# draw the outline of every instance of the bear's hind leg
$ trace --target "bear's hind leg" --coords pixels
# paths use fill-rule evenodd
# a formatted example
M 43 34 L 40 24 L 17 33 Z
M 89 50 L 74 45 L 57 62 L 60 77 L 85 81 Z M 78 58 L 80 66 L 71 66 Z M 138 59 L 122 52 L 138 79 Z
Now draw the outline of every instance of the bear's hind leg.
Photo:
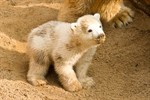
M 29 69 L 29 70 L 27 74 L 27 79 L 29 82 L 30 83 L 33 85 L 38 86 L 39 85 L 43 85 L 47 84 L 47 80 L 45 78 L 46 73 L 47 74 L 49 67 L 49 61 L 48 57 L 44 56 L 46 57 L 40 57 L 43 55 L 36 57 L 33 56 L 33 58 L 30 58 Z M 36 53 L 37 56 L 39 53 Z

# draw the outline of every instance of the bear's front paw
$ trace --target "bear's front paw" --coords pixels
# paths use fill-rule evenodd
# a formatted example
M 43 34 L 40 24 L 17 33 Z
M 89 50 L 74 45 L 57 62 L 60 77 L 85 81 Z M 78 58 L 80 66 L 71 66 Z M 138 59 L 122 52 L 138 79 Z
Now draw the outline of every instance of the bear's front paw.
M 87 78 L 79 79 L 79 80 L 81 83 L 84 89 L 85 88 L 89 88 L 95 85 L 95 83 L 92 77 L 85 77 Z
M 120 28 L 124 26 L 126 26 L 134 20 L 132 20 L 134 16 L 134 12 L 129 8 L 125 7 L 123 8 L 122 8 L 118 14 L 113 18 L 112 22 L 112 26 L 116 28 Z
M 78 91 L 82 89 L 82 86 L 80 82 L 78 81 L 71 81 L 73 82 L 69 82 L 65 84 L 65 82 L 63 85 L 66 90 L 71 92 Z
M 29 83 L 35 86 L 39 86 L 46 85 L 48 83 L 46 79 L 45 78 L 43 79 L 28 79 Z

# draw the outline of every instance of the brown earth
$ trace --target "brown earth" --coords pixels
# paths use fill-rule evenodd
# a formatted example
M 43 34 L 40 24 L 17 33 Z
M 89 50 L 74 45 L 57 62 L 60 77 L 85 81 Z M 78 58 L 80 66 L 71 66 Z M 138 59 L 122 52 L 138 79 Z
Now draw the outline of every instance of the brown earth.
M 130 5 L 135 11 L 135 15 L 134 22 L 128 26 L 124 28 L 118 29 L 112 28 L 108 26 L 105 26 L 105 32 L 107 36 L 107 40 L 104 45 L 99 47 L 91 65 L 88 74 L 93 77 L 96 83 L 95 87 L 88 89 L 84 89 L 78 92 L 68 92 L 63 89 L 58 81 L 57 75 L 53 72 L 52 68 L 47 76 L 49 84 L 45 86 L 36 87 L 29 84 L 26 79 L 26 76 L 28 68 L 28 59 L 25 53 L 26 51 L 26 44 L 27 36 L 31 29 L 50 20 L 56 20 L 56 19 L 62 0 L 1 0 L 0 3 L 0 100 L 64 100 L 150 100 L 150 17 L 145 14 L 141 11 L 136 9 Z

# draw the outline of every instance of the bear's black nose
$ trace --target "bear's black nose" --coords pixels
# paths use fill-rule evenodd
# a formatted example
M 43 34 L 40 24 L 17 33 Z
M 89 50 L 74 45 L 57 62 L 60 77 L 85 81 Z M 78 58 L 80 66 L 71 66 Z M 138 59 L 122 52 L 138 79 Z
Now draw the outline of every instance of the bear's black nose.
M 101 33 L 103 34 L 100 34 L 97 38 L 97 39 L 102 38 L 106 37 L 105 36 L 105 34 Z

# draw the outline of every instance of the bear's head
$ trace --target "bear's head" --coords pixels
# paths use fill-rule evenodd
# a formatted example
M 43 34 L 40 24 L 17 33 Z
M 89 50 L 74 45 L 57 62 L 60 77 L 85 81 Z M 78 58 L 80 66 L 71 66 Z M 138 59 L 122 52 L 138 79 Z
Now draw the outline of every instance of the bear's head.
M 85 15 L 79 18 L 76 23 L 72 23 L 71 25 L 71 29 L 72 29 L 74 34 L 77 34 L 88 40 L 92 40 L 96 41 L 97 44 L 103 43 L 105 41 L 105 37 L 106 37 L 104 32 L 103 29 L 102 24 L 100 20 L 100 14 L 97 13 L 93 15 Z

